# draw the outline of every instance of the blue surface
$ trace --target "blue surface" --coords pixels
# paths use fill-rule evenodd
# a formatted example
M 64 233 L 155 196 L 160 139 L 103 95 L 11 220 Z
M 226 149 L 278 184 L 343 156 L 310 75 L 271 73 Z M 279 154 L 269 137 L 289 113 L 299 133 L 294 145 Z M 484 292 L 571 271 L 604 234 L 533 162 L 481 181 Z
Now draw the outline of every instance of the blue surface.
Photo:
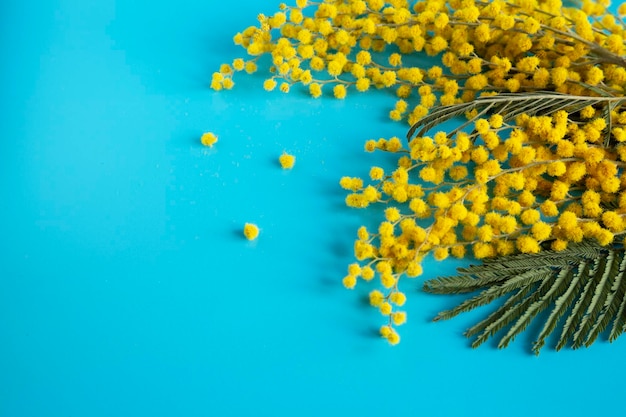
M 278 4 L 251 1 L 229 2 L 181 0 L 175 2 L 53 1 L 32 2 L 2 1 L 2 25 L 0 185 L 0 416 L 252 416 L 415 415 L 434 416 L 623 415 L 624 340 L 600 342 L 589 349 L 556 353 L 547 348 L 538 359 L 527 352 L 533 333 L 519 337 L 508 350 L 498 351 L 492 344 L 473 351 L 460 333 L 479 315 L 468 314 L 446 323 L 430 323 L 435 313 L 456 303 L 458 299 L 424 295 L 417 290 L 421 281 L 407 281 L 409 322 L 401 329 L 402 343 L 392 348 L 373 334 L 382 321 L 378 312 L 364 305 L 362 297 L 372 288 L 362 284 L 354 293 L 341 288 L 356 228 L 377 214 L 345 208 L 337 181 L 343 175 L 364 175 L 381 156 L 362 153 L 364 139 L 404 134 L 404 127 L 385 118 L 394 100 L 384 94 L 351 95 L 344 101 L 312 99 L 301 93 L 265 93 L 260 85 L 264 76 L 238 77 L 235 91 L 215 93 L 207 88 L 213 70 L 243 53 L 231 43 L 233 33 L 255 23 L 257 12 L 273 13 Z M 258 241 L 249 243 L 240 236 L 244 222 L 256 222 L 262 229 Z M 293 172 L 281 171 L 276 159 L 285 149 L 298 157 Z M 427 277 L 450 273 L 456 263 L 427 263 Z M 209 129 L 221 137 L 213 150 L 198 145 L 199 135 Z

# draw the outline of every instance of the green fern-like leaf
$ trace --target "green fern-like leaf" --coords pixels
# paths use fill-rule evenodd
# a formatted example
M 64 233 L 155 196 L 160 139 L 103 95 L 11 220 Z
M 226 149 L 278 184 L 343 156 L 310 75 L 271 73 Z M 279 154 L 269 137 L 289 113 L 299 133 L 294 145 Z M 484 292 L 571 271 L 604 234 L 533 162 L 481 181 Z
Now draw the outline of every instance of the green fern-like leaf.
M 513 307 L 509 308 L 506 303 L 494 313 L 494 318 L 491 322 L 471 345 L 475 348 L 482 344 L 496 333 L 510 324 L 517 318 L 531 305 L 540 299 L 546 292 L 553 282 L 553 277 L 549 276 L 535 290 L 531 287 L 521 288 L 516 296 L 510 297 L 508 301 L 518 298 L 519 294 L 523 294 L 519 303 L 516 301 L 511 303 Z M 477 325 L 465 332 L 468 337 Z M 526 298 L 522 298 L 527 294 L 529 294 Z
M 577 267 L 577 273 L 572 273 L 573 268 L 567 271 L 572 275 L 568 287 L 565 292 L 563 292 L 555 302 L 555 306 L 545 323 L 543 328 L 533 346 L 533 351 L 538 354 L 540 350 L 545 344 L 546 337 L 552 333 L 556 327 L 560 318 L 565 314 L 573 301 L 576 294 L 579 289 L 582 276 L 586 276 L 588 274 L 589 266 L 589 262 L 582 260 Z
M 613 279 L 609 293 L 608 293 L 602 310 L 595 324 L 591 329 L 585 341 L 585 346 L 590 346 L 602 332 L 606 329 L 612 318 L 614 318 L 618 310 L 620 301 L 623 296 L 624 287 L 623 278 L 626 271 L 626 256 L 621 252 L 621 260 L 618 271 L 613 276 L 612 274 Z
M 538 355 L 549 336 L 560 327 L 560 336 L 556 346 L 557 351 L 568 344 L 574 348 L 589 346 L 607 329 L 609 341 L 613 341 L 626 330 L 626 252 L 624 248 L 603 247 L 588 241 L 570 245 L 564 252 L 544 251 L 537 254 L 521 254 L 485 260 L 482 264 L 459 269 L 457 276 L 432 279 L 424 282 L 424 291 L 436 294 L 454 294 L 481 291 L 454 308 L 440 313 L 433 320 L 444 320 L 504 297 L 504 303 L 486 318 L 466 331 L 466 337 L 476 337 L 471 346 L 476 347 L 501 331 L 505 332 L 498 345 L 501 349 L 505 347 L 545 310 L 550 309 L 532 349 Z

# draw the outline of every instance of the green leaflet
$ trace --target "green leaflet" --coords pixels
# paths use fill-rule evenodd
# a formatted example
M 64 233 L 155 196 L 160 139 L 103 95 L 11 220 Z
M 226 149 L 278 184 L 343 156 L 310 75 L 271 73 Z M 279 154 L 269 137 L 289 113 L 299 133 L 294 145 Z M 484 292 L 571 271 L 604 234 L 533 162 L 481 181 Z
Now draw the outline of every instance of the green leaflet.
M 476 337 L 471 346 L 476 347 L 503 330 L 498 346 L 504 348 L 545 310 L 551 311 L 543 321 L 543 326 L 532 348 L 534 353 L 538 354 L 549 336 L 558 329 L 559 337 L 556 349 L 569 345 L 574 348 L 589 346 L 607 329 L 609 341 L 613 341 L 626 330 L 626 255 L 624 248 L 602 247 L 590 241 L 570 245 L 562 252 L 546 251 L 535 254 L 521 254 L 485 260 L 482 264 L 458 269 L 459 275 L 451 277 L 441 277 L 424 282 L 424 291 L 435 294 L 452 294 L 481 291 L 454 308 L 437 314 L 435 320 L 449 319 L 459 314 L 490 303 L 496 299 L 506 297 L 505 302 L 486 318 L 466 331 L 466 337 Z

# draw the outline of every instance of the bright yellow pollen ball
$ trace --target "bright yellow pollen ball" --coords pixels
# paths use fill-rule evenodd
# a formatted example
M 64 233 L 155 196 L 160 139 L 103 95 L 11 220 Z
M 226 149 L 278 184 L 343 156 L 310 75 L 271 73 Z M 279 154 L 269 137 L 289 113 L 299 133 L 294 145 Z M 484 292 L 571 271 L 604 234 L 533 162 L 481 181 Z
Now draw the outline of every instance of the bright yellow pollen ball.
M 259 229 L 257 225 L 251 223 L 247 223 L 244 225 L 243 232 L 244 236 L 249 240 L 254 240 L 258 237 L 259 233 Z
M 206 132 L 208 133 L 204 133 L 201 137 L 201 141 L 202 145 L 209 147 L 211 147 L 216 143 L 218 142 L 218 138 L 215 134 L 211 132 Z
M 296 160 L 295 156 L 287 153 L 283 153 L 279 158 L 279 162 L 282 168 L 285 169 L 292 169 L 295 164 L 295 160 Z

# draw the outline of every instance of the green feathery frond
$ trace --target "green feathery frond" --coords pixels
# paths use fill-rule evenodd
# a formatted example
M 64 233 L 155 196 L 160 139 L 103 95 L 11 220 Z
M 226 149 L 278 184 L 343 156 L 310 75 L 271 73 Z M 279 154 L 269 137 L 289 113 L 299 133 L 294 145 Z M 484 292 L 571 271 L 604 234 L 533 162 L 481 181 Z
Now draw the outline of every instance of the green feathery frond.
M 606 329 L 612 318 L 614 318 L 618 310 L 624 289 L 623 278 L 626 271 L 626 257 L 624 253 L 620 253 L 621 257 L 621 261 L 619 265 L 619 270 L 615 273 L 613 281 L 602 310 L 595 324 L 591 329 L 584 343 L 587 347 L 591 345 L 602 332 Z
M 611 331 L 609 335 L 609 341 L 615 340 L 624 330 L 624 314 L 626 306 L 626 289 L 622 283 L 618 289 L 615 297 L 616 301 L 619 301 L 619 308 L 616 313 L 613 320 L 613 325 Z
M 573 301 L 576 294 L 580 286 L 581 277 L 587 274 L 589 269 L 589 262 L 583 260 L 577 267 L 577 273 L 573 274 L 567 289 L 555 302 L 555 306 L 545 323 L 536 341 L 533 346 L 533 350 L 537 355 L 540 350 L 545 344 L 546 337 L 552 333 L 556 327 L 559 320 L 565 313 L 568 309 Z M 572 270 L 569 268 L 568 272 Z
M 482 291 L 452 309 L 439 313 L 433 320 L 449 319 L 459 314 L 490 303 L 499 298 L 506 297 L 504 303 L 486 318 L 466 331 L 466 337 L 476 337 L 471 346 L 477 347 L 500 331 L 507 330 L 497 346 L 504 348 L 546 309 L 551 309 L 532 348 L 534 353 L 538 354 L 549 336 L 560 326 L 560 334 L 556 347 L 557 351 L 569 343 L 574 348 L 591 345 L 597 337 L 610 327 L 608 339 L 612 341 L 626 330 L 626 253 L 624 248 L 603 247 L 593 242 L 585 241 L 577 244 L 572 244 L 564 251 L 545 251 L 535 254 L 521 254 L 485 260 L 482 264 L 458 269 L 459 276 L 441 277 L 424 282 L 424 291 L 435 294 L 452 294 Z
M 559 350 L 566 345 L 575 332 L 577 323 L 579 323 L 583 316 L 583 313 L 591 301 L 593 289 L 597 285 L 597 281 L 600 276 L 598 266 L 601 262 L 600 258 L 595 260 L 590 272 L 586 277 L 586 283 L 584 287 L 563 326 L 561 335 L 555 350 Z
M 532 284 L 545 279 L 551 275 L 551 270 L 547 268 L 530 270 L 515 276 L 508 280 L 498 285 L 491 286 L 476 296 L 465 301 L 458 306 L 450 310 L 439 313 L 434 320 L 449 319 L 463 312 L 469 311 L 480 306 L 485 305 L 498 298 L 512 291 Z
M 505 336 L 501 340 L 498 346 L 500 348 L 506 347 L 518 334 L 524 330 L 535 316 L 548 307 L 561 291 L 567 282 L 567 279 L 571 277 L 571 268 L 567 267 L 562 269 L 561 269 L 545 294 L 537 301 L 533 302 L 523 314 L 509 330 Z
M 531 293 L 530 295 L 518 303 L 512 303 L 513 307 L 511 308 L 506 307 L 506 304 L 496 311 L 497 316 L 484 330 L 476 339 L 472 344 L 472 347 L 476 348 L 496 333 L 510 324 L 517 318 L 531 305 L 537 301 L 545 294 L 552 283 L 554 277 L 550 276 L 539 285 L 535 292 L 531 292 L 533 288 L 527 287 L 529 291 L 526 288 L 520 289 L 519 293 L 509 299 L 510 300 L 517 298 L 518 294 Z M 474 328 L 470 328 L 466 333 L 469 338 Z

